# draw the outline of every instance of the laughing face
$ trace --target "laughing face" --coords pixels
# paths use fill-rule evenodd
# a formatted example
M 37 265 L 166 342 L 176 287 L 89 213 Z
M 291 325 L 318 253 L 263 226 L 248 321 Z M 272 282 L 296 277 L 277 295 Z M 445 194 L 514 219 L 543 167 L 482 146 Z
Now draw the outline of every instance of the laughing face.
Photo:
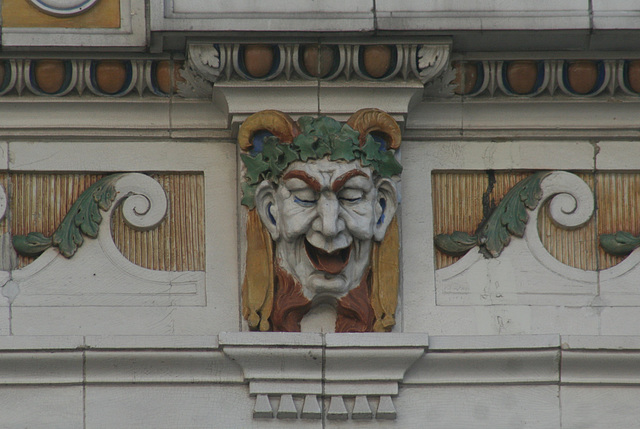
M 256 190 L 256 206 L 263 223 L 269 231 L 276 244 L 276 254 L 279 265 L 291 274 L 301 283 L 305 297 L 316 302 L 339 298 L 358 286 L 370 263 L 372 243 L 383 238 L 389 223 L 395 214 L 396 194 L 394 183 L 390 180 L 377 178 L 370 167 L 363 167 L 359 161 L 331 161 L 326 158 L 306 162 L 296 161 L 287 167 L 277 185 L 265 180 Z

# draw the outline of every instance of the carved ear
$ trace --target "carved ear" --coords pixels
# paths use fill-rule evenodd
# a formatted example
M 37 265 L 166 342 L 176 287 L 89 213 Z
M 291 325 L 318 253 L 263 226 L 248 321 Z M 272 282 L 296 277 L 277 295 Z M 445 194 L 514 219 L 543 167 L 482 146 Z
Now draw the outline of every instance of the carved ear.
M 276 199 L 276 190 L 273 184 L 267 181 L 263 181 L 257 188 L 255 194 L 255 199 L 256 209 L 261 220 L 264 226 L 269 232 L 274 241 L 278 239 L 279 235 L 279 230 L 278 226 L 279 218 Z
M 374 211 L 376 218 L 374 228 L 374 239 L 381 242 L 395 214 L 397 207 L 397 193 L 395 183 L 391 180 L 387 178 L 378 180 L 377 189 L 377 200 L 375 204 Z

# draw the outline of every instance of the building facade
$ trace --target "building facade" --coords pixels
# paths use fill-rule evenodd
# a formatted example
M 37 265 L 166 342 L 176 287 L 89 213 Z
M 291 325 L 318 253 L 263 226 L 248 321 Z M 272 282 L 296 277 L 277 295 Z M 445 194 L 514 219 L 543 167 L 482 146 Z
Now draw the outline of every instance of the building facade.
M 3 0 L 0 35 L 0 231 L 1 237 L 0 364 L 1 426 L 11 428 L 268 428 L 402 427 L 407 428 L 639 428 L 640 272 L 640 152 L 638 122 L 640 115 L 640 8 L 632 1 L 485 2 L 352 0 L 300 1 Z

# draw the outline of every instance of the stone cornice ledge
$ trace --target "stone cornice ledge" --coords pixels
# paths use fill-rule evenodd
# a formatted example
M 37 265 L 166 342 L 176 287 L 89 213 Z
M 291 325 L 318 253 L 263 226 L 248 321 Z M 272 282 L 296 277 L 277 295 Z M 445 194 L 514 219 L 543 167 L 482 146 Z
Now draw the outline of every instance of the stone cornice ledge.
M 305 397 L 301 417 L 313 419 L 322 417 L 317 396 L 331 397 L 327 413 L 328 419 L 347 420 L 349 415 L 342 396 L 355 397 L 356 406 L 351 414 L 352 418 L 372 419 L 374 415 L 367 398 L 373 397 L 379 402 L 375 415 L 377 419 L 394 419 L 397 415 L 390 396 L 398 394 L 398 384 L 403 381 L 405 371 L 423 355 L 428 345 L 427 334 L 370 334 L 254 333 L 220 333 L 220 344 L 223 352 L 241 366 L 251 394 L 256 395 L 255 418 L 298 418 L 292 395 L 301 395 Z M 269 395 L 280 395 L 280 404 L 275 416 L 269 400 Z
M 0 336 L 0 379 L 3 385 L 75 385 L 139 383 L 152 384 L 216 384 L 220 383 L 249 384 L 249 394 L 255 397 L 254 418 L 320 419 L 324 412 L 328 419 L 394 419 L 397 414 L 392 398 L 401 392 L 400 386 L 410 387 L 444 385 L 525 385 L 529 384 L 567 386 L 583 385 L 640 386 L 640 336 L 568 336 L 546 335 L 484 336 L 436 336 L 429 338 L 425 334 L 308 334 L 239 332 L 204 336 Z

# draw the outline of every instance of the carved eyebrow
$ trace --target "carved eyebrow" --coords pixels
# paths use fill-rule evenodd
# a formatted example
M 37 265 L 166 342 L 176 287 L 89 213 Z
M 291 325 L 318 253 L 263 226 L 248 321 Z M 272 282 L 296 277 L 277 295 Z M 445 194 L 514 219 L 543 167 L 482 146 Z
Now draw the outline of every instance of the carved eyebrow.
M 301 170 L 293 170 L 283 175 L 283 180 L 287 180 L 295 178 L 300 180 L 306 183 L 310 188 L 316 192 L 321 192 L 321 184 L 315 179 L 305 172 Z
M 337 193 L 345 184 L 349 180 L 354 177 L 358 176 L 362 176 L 369 180 L 369 176 L 365 173 L 363 171 L 354 169 L 349 171 L 345 173 L 340 176 L 333 182 L 332 187 L 333 192 Z

